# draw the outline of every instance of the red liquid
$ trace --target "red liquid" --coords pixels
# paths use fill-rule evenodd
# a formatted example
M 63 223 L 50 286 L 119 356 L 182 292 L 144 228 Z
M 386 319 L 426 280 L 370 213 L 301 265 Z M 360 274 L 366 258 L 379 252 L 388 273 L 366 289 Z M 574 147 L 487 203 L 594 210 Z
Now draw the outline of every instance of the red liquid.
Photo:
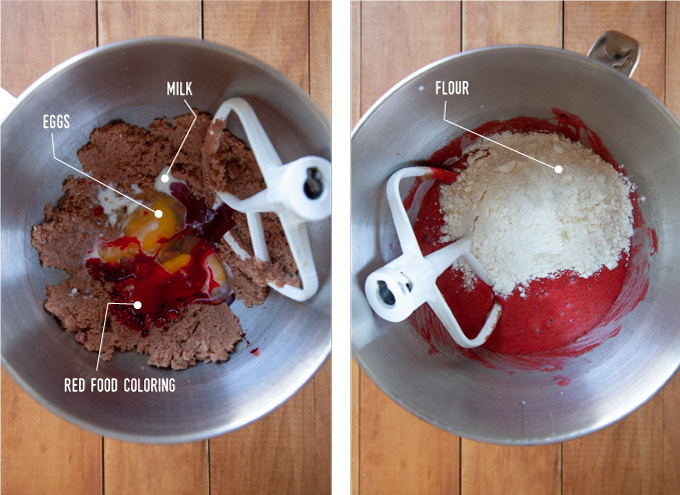
M 410 319 L 415 328 L 431 344 L 431 352 L 451 352 L 477 358 L 486 351 L 504 355 L 535 355 L 540 358 L 526 361 L 527 367 L 561 368 L 551 357 L 578 355 L 598 345 L 605 339 L 618 333 L 617 322 L 632 310 L 646 293 L 649 257 L 656 249 L 655 232 L 644 227 L 637 194 L 633 191 L 630 196 L 633 207 L 634 232 L 629 255 L 623 253 L 616 268 L 612 270 L 604 268 L 586 279 L 573 272 L 564 272 L 555 277 L 535 280 L 528 284 L 525 297 L 520 296 L 518 289 L 504 299 L 497 299 L 504 310 L 493 334 L 482 347 L 485 351 L 468 351 L 459 349 L 427 305 L 418 309 Z M 615 161 L 598 136 L 588 129 L 580 118 L 554 108 L 555 119 L 551 121 L 527 117 L 489 122 L 474 130 L 484 136 L 507 131 L 519 133 L 539 132 L 560 134 L 576 142 L 583 141 L 617 171 L 624 172 L 620 164 Z M 494 295 L 490 287 L 479 281 L 473 290 L 465 289 L 461 272 L 450 268 L 438 278 L 437 284 L 464 332 L 470 339 L 477 335 L 493 305 Z M 422 252 L 426 255 L 444 246 L 439 241 L 444 220 L 439 203 L 440 183 L 436 182 L 425 195 L 414 227 Z M 470 133 L 466 133 L 435 153 L 429 158 L 433 165 L 448 169 L 465 169 L 468 159 L 461 152 L 478 138 Z M 409 209 L 421 181 L 416 181 L 404 204 Z M 605 329 L 593 339 L 584 337 L 595 328 Z
M 139 300 L 143 306 L 138 310 L 128 305 L 114 305 L 109 311 L 122 323 L 147 335 L 152 324 L 161 328 L 180 317 L 183 308 L 194 302 L 216 304 L 223 301 L 211 296 L 212 291 L 220 286 L 205 268 L 206 259 L 215 252 L 216 243 L 234 224 L 231 208 L 224 204 L 214 210 L 207 207 L 202 199 L 193 198 L 184 184 L 172 183 L 171 192 L 186 208 L 185 222 L 186 227 L 169 239 L 160 239 L 159 244 L 168 244 L 191 234 L 199 239 L 191 251 L 191 259 L 188 264 L 171 274 L 156 260 L 157 255 L 151 256 L 142 252 L 139 240 L 133 237 L 123 237 L 104 244 L 107 248 L 114 246 L 124 249 L 131 244 L 137 244 L 139 252 L 134 258 L 115 263 L 107 263 L 97 258 L 87 259 L 86 266 L 90 276 L 100 281 L 114 284 L 110 294 L 113 302 L 131 303 Z M 234 299 L 233 293 L 226 298 L 229 305 Z M 207 281 L 207 292 L 204 291 Z
M 215 246 L 227 231 L 231 229 L 235 224 L 232 215 L 233 210 L 228 205 L 224 204 L 220 205 L 217 209 L 208 208 L 202 198 L 194 198 L 185 184 L 177 182 L 170 184 L 170 190 L 172 194 L 186 209 L 185 224 L 192 228 L 192 232 L 198 237 Z

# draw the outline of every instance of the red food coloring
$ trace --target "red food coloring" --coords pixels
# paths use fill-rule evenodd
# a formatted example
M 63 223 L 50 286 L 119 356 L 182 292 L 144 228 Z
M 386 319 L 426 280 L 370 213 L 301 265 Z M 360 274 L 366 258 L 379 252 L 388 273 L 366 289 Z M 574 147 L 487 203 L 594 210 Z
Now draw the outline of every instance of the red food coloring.
M 650 233 L 652 245 L 653 249 L 651 255 L 657 254 L 658 250 L 658 237 L 656 232 L 654 229 L 650 229 Z
M 141 246 L 140 242 L 137 238 L 130 236 L 124 236 L 119 238 L 118 238 L 113 241 L 105 243 L 104 244 L 105 247 L 117 247 L 123 250 L 127 248 L 130 244 L 136 244 L 141 252 Z
M 428 355 L 439 354 L 437 353 L 441 354 L 441 352 L 432 344 L 430 344 L 428 350 Z
M 567 377 L 559 376 L 554 376 L 553 378 L 557 383 L 558 386 L 564 386 L 569 385 L 572 381 L 572 379 Z
M 123 324 L 142 333 L 143 338 L 148 336 L 151 325 L 163 328 L 181 316 L 183 308 L 193 303 L 217 304 L 223 301 L 210 295 L 220 286 L 207 266 L 207 258 L 215 253 L 218 240 L 235 224 L 232 218 L 232 210 L 225 204 L 214 210 L 207 207 L 202 199 L 193 198 L 184 184 L 179 184 L 177 199 L 186 207 L 186 227 L 170 238 L 158 240 L 161 247 L 191 234 L 198 239 L 190 254 L 190 262 L 173 273 L 168 272 L 159 262 L 156 255 L 142 253 L 140 241 L 136 237 L 125 236 L 103 244 L 104 247 L 117 247 L 123 250 L 132 243 L 139 247 L 139 251 L 132 259 L 124 259 L 116 263 L 108 263 L 98 258 L 91 258 L 86 261 L 86 267 L 90 276 L 103 283 L 113 284 L 109 291 L 113 302 L 127 302 L 139 301 L 143 304 L 139 310 L 130 305 L 114 305 L 109 311 Z M 231 304 L 235 298 L 233 292 L 226 298 L 226 303 Z
M 455 173 L 448 170 L 434 167 L 431 167 L 431 177 L 436 180 L 438 180 L 444 183 L 449 184 L 455 183 L 458 179 L 458 174 Z
M 259 356 L 259 347 L 256 347 L 250 351 L 250 353 L 256 356 Z
M 170 186 L 171 194 L 186 208 L 185 224 L 193 229 L 194 234 L 198 237 L 212 244 L 216 245 L 225 233 L 235 225 L 232 215 L 233 211 L 228 205 L 224 204 L 220 205 L 217 209 L 212 209 L 208 208 L 203 200 L 198 198 L 194 198 L 186 185 L 180 182 L 173 182 Z

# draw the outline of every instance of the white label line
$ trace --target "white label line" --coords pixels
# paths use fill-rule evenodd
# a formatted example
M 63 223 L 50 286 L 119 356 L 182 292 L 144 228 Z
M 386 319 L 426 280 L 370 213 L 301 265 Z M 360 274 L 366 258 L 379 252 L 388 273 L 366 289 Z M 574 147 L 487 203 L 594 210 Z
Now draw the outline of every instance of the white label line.
M 516 153 L 525 157 L 548 167 L 552 169 L 557 173 L 562 173 L 563 167 L 559 165 L 555 166 L 549 164 L 530 156 L 523 153 L 505 145 L 471 130 L 464 127 L 454 122 L 447 120 L 446 116 L 447 114 L 447 101 L 444 101 L 444 111 L 443 120 L 448 123 L 460 128 L 465 131 L 473 134 Z
M 133 303 L 119 303 L 111 302 L 107 303 L 102 331 L 101 339 L 96 366 L 96 370 L 97 372 L 100 360 L 101 352 L 103 345 L 103 340 L 105 331 L 105 327 L 107 319 L 109 307 L 111 305 L 132 305 L 136 309 L 141 309 L 141 302 L 137 301 Z
M 108 185 L 78 169 L 60 159 L 56 157 L 55 151 L 54 138 L 53 133 L 51 133 L 52 148 L 53 156 L 52 158 L 82 175 L 115 192 L 116 193 L 156 214 L 158 216 L 157 212 L 138 201 L 132 198 Z
M 162 182 L 168 182 L 171 170 L 186 140 L 192 129 L 197 118 L 197 114 L 193 110 L 186 100 L 185 98 L 184 101 L 194 117 L 194 118 L 181 144 L 166 173 L 161 178 Z

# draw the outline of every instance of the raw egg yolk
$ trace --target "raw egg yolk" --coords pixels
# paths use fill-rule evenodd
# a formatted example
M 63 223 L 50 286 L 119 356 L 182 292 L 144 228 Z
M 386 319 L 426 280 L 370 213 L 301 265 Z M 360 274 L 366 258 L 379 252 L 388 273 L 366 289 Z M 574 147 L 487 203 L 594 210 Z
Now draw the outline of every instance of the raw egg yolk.
M 113 264 L 124 258 L 133 258 L 139 251 L 139 245 L 132 240 L 124 247 L 117 245 L 101 245 L 99 249 L 100 256 L 105 262 Z
M 205 260 L 204 267 L 209 275 L 206 281 L 206 285 L 203 291 L 214 296 L 213 291 L 219 287 L 225 287 L 227 284 L 227 274 L 222 264 L 214 254 L 210 254 Z
M 158 219 L 152 212 L 144 208 L 135 209 L 127 220 L 123 229 L 123 236 L 118 240 L 111 243 L 104 243 L 99 246 L 99 255 L 105 262 L 113 264 L 125 259 L 131 259 L 140 252 L 140 248 L 145 254 L 154 255 L 163 247 L 163 243 L 177 233 L 178 225 L 176 211 L 181 206 L 172 198 L 163 196 L 153 202 L 151 207 L 154 211 L 161 210 L 164 214 Z
M 180 254 L 160 264 L 166 271 L 170 273 L 174 273 L 186 266 L 190 263 L 192 258 L 190 254 Z
M 161 197 L 154 202 L 151 207 L 154 211 L 161 210 L 164 214 L 158 219 L 153 213 L 146 209 L 137 209 L 133 212 L 124 228 L 124 235 L 139 239 L 142 251 L 148 254 L 154 254 L 160 249 L 161 245 L 159 241 L 163 239 L 170 239 L 177 231 L 177 219 L 168 199 Z

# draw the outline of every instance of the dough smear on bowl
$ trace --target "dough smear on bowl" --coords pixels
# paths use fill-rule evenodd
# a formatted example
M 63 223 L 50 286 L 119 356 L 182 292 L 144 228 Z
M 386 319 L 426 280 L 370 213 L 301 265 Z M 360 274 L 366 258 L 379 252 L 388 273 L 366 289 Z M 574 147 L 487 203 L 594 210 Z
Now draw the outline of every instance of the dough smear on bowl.
M 237 298 L 248 307 L 263 304 L 271 284 L 300 286 L 297 269 L 276 214 L 262 214 L 271 262 L 264 262 L 254 257 L 245 215 L 233 210 L 219 200 L 215 191 L 228 191 L 242 199 L 266 188 L 253 154 L 246 144 L 224 129 L 216 155 L 204 144 L 211 116 L 200 112 L 173 166 L 170 183 L 162 184 L 159 177 L 175 156 L 194 118 L 190 113 L 171 120 L 158 118 L 146 129 L 117 120 L 92 131 L 89 142 L 77 152 L 85 172 L 153 209 L 164 212 L 160 217 L 86 178 L 70 176 L 63 182 L 63 195 L 56 205 L 45 205 L 45 222 L 32 228 L 32 241 L 43 265 L 64 270 L 70 277 L 57 285 L 48 285 L 45 307 L 89 351 L 99 351 L 104 314 L 110 301 L 126 304 L 110 305 L 100 358 L 108 361 L 116 349 L 147 354 L 149 365 L 184 369 L 199 362 L 225 361 L 245 334 L 229 305 Z M 130 305 L 135 301 L 143 302 L 139 310 Z

